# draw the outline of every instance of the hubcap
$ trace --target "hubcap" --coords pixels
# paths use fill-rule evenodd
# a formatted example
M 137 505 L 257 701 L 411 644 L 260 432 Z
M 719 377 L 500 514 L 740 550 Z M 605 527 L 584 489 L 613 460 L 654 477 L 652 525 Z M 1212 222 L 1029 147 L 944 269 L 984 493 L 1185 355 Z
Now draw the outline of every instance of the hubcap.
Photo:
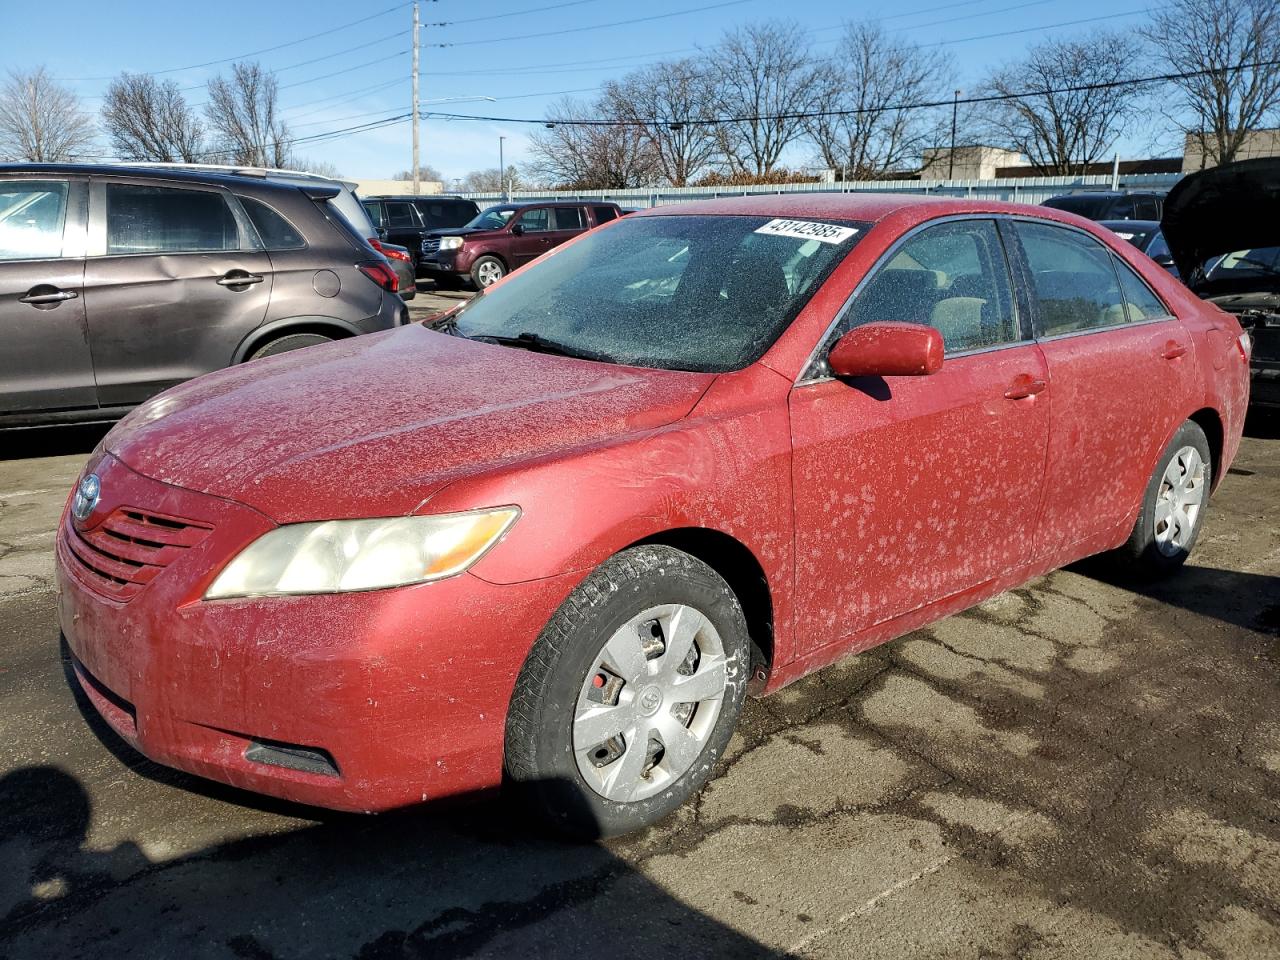
M 1206 494 L 1206 465 L 1198 450 L 1189 445 L 1178 450 L 1164 473 L 1155 503 L 1154 534 L 1158 549 L 1166 556 L 1173 556 L 1188 550 Z
M 615 802 L 631 802 L 654 795 L 678 779 L 692 767 L 702 753 L 719 716 L 727 681 L 727 665 L 723 642 L 715 628 L 703 614 L 688 605 L 670 604 L 644 610 L 619 628 L 604 645 L 586 677 L 577 702 L 573 724 L 573 748 L 579 772 L 595 792 Z
M 502 277 L 502 269 L 497 263 L 491 262 L 486 262 L 479 267 L 478 276 L 481 286 L 487 286 L 493 284 Z

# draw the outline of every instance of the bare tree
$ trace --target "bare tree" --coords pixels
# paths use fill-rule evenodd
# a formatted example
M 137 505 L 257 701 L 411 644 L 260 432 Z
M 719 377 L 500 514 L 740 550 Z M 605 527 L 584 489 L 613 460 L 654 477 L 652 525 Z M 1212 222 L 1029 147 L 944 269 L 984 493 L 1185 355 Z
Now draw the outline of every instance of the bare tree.
M 630 73 L 620 81 L 607 84 L 603 92 L 612 116 L 634 122 L 650 148 L 660 176 L 672 186 L 684 186 L 704 172 L 719 150 L 715 128 L 706 122 L 714 117 L 715 89 L 712 79 L 697 61 L 685 59 L 655 63 Z
M 949 118 L 949 111 L 903 109 L 903 104 L 930 100 L 950 85 L 953 69 L 948 55 L 887 34 L 877 22 L 848 23 L 835 54 L 821 69 L 814 106 L 821 114 L 807 121 L 807 133 L 817 147 L 823 163 L 849 179 L 873 179 L 914 165 L 926 146 L 936 145 Z
M 603 98 L 590 104 L 566 98 L 553 105 L 546 115 L 547 129 L 531 136 L 532 171 L 547 182 L 577 189 L 620 189 L 647 185 L 653 181 L 657 169 L 653 150 L 639 128 L 627 122 L 597 123 L 581 123 L 586 120 L 618 120 L 617 116 L 610 116 L 610 106 Z
M 504 174 L 496 167 L 472 171 L 461 179 L 461 189 L 466 192 L 485 193 L 496 193 L 505 190 L 519 190 L 525 187 L 522 176 L 516 166 L 508 165 Z
M 426 182 L 444 182 L 445 178 L 436 168 L 428 165 L 419 165 L 419 180 Z M 414 180 L 412 168 L 398 172 L 392 179 L 400 181 L 410 181 Z
M 1032 47 L 1026 59 L 997 70 L 986 82 L 984 93 L 1010 98 L 992 103 L 983 123 L 988 133 L 1001 144 L 1025 154 L 1035 168 L 1047 175 L 1065 175 L 1084 170 L 1087 164 L 1103 159 L 1132 119 L 1142 89 L 1125 82 L 1131 75 L 1134 60 L 1133 39 L 1119 33 L 1096 33 L 1083 40 L 1052 40 Z
M 1274 63 L 1280 58 L 1280 0 L 1174 0 L 1156 7 L 1150 22 L 1140 31 L 1173 73 L 1198 74 L 1175 80 L 1183 110 L 1180 126 L 1198 142 L 1204 162 L 1212 164 L 1226 163 L 1236 159 L 1250 131 L 1265 125 L 1280 112 L 1280 71 Z
M 309 173 L 335 180 L 343 180 L 343 174 L 335 164 L 326 160 L 319 160 L 294 156 L 286 168 Z
M 286 167 L 290 162 L 290 132 L 285 122 L 277 116 L 278 87 L 274 74 L 255 62 L 241 62 L 234 65 L 230 79 L 219 76 L 209 82 L 206 116 L 219 141 L 216 157 L 223 162 L 232 164 L 275 167 Z
M 66 162 L 91 147 L 95 134 L 93 122 L 81 108 L 79 97 L 49 75 L 42 65 L 30 71 L 10 71 L 7 79 L 0 87 L 0 156 L 20 161 L 39 162 Z
M 204 130 L 199 118 L 186 102 L 174 80 L 159 81 L 149 74 L 132 74 L 125 72 L 110 83 L 102 109 L 102 122 L 116 153 L 123 159 L 169 162 L 195 162 L 200 158 L 204 137 Z
M 795 23 L 776 21 L 751 24 L 726 34 L 711 57 L 711 67 L 716 89 L 715 112 L 726 121 L 715 128 L 723 162 L 731 172 L 766 174 L 778 163 L 785 149 L 803 135 L 805 121 L 802 115 L 813 110 L 817 99 L 820 68 L 812 61 L 805 32 Z

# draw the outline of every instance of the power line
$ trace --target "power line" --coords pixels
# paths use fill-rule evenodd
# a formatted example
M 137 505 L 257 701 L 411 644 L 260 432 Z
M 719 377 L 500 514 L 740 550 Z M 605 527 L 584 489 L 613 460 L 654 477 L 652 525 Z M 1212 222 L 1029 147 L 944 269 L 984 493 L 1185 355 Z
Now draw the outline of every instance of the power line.
M 143 71 L 154 75 L 162 75 L 224 64 L 259 56 L 333 34 L 403 9 L 408 3 L 402 2 L 379 12 L 365 15 L 360 18 L 308 36 L 269 47 L 229 57 L 178 67 L 157 70 Z M 112 80 L 114 76 L 101 76 L 97 77 L 61 78 L 66 82 L 91 82 Z
M 723 0 L 723 2 L 691 8 L 675 12 L 606 23 L 542 32 L 458 42 L 428 44 L 427 46 L 442 48 L 462 46 L 482 45 L 519 40 L 527 40 L 634 24 L 678 17 L 711 10 L 753 2 L 758 0 Z
M 1038 26 L 960 38 L 927 44 L 923 46 L 943 46 L 980 40 L 998 38 L 1036 32 L 1053 28 L 1078 25 L 1122 18 L 1150 12 L 1149 8 L 1142 8 L 1129 11 Z
M 550 10 L 573 6 L 577 6 L 589 3 L 601 2 L 601 0 L 569 0 L 565 2 L 529 9 L 456 20 L 427 23 L 423 26 L 443 27 L 487 21 L 544 12 Z

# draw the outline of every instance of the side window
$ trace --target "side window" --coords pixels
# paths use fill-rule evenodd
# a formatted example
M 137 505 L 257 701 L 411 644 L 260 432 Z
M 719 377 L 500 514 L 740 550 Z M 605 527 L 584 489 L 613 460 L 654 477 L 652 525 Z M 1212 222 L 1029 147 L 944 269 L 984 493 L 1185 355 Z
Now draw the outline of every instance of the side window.
M 376 227 L 380 228 L 384 227 L 382 207 L 381 203 L 375 202 L 366 202 L 363 206 L 371 221 Z
M 518 222 L 525 232 L 545 232 L 551 229 L 549 222 L 549 208 L 538 208 L 523 211 Z
M 419 228 L 422 224 L 413 203 L 401 201 L 385 201 L 385 208 L 386 226 L 390 228 Z
M 1040 336 L 1048 337 L 1125 323 L 1124 305 L 1111 254 L 1102 244 L 1077 231 L 1044 224 L 1016 221 L 1016 228 L 1032 274 L 1034 290 L 1039 305 Z
M 1169 316 L 1169 311 L 1156 295 L 1133 269 L 1120 258 L 1114 257 L 1114 265 L 1119 276 L 1126 306 L 1127 320 L 1131 322 L 1161 317 Z
M 602 224 L 617 218 L 617 212 L 613 207 L 601 206 L 595 206 L 592 209 L 595 220 L 597 224 Z
M 586 229 L 587 225 L 583 207 L 554 207 L 555 230 L 581 230 Z
M 1146 254 L 1154 260 L 1162 257 L 1171 259 L 1171 252 L 1163 236 L 1163 232 L 1158 230 L 1147 247 Z
M 1142 197 L 1135 200 L 1136 219 L 1158 221 L 1160 218 L 1160 210 L 1155 198 L 1151 197 Z
M 106 253 L 110 255 L 149 253 L 228 251 L 240 249 L 237 223 L 224 197 L 218 192 L 110 183 L 105 185 L 107 239 Z
M 1133 199 L 1127 196 L 1123 196 L 1114 200 L 1108 215 L 1108 219 L 1125 219 L 1123 220 L 1135 219 L 1135 204 Z
M 0 181 L 0 261 L 59 258 L 62 254 L 63 232 L 68 196 L 68 185 L 66 181 Z
M 249 197 L 239 197 L 240 201 L 267 250 L 283 250 L 304 248 L 306 243 L 300 232 L 280 214 L 264 202 Z
M 901 321 L 932 325 L 942 333 L 946 352 L 950 354 L 1020 341 L 1006 258 L 993 220 L 962 220 L 928 227 L 907 239 L 858 294 L 840 331 L 874 321 Z

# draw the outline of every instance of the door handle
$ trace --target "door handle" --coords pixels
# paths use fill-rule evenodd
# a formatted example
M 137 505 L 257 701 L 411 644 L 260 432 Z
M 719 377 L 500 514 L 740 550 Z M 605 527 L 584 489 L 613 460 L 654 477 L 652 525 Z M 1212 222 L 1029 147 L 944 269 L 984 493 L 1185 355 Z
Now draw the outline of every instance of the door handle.
M 1038 394 L 1047 388 L 1047 384 L 1045 380 L 1026 375 L 1019 375 L 1004 392 L 1004 397 L 1008 399 L 1023 399 Z
M 19 302 L 35 305 L 53 304 L 77 298 L 79 294 L 74 291 L 65 291 L 59 290 L 54 292 L 37 294 L 31 292 L 21 298 Z
M 244 273 L 239 274 L 229 273 L 217 280 L 217 284 L 225 287 L 244 286 L 263 282 L 265 278 L 263 276 Z
M 1187 352 L 1187 347 L 1183 344 L 1173 340 L 1169 340 L 1165 345 L 1161 355 L 1162 358 L 1172 360 L 1184 356 Z

